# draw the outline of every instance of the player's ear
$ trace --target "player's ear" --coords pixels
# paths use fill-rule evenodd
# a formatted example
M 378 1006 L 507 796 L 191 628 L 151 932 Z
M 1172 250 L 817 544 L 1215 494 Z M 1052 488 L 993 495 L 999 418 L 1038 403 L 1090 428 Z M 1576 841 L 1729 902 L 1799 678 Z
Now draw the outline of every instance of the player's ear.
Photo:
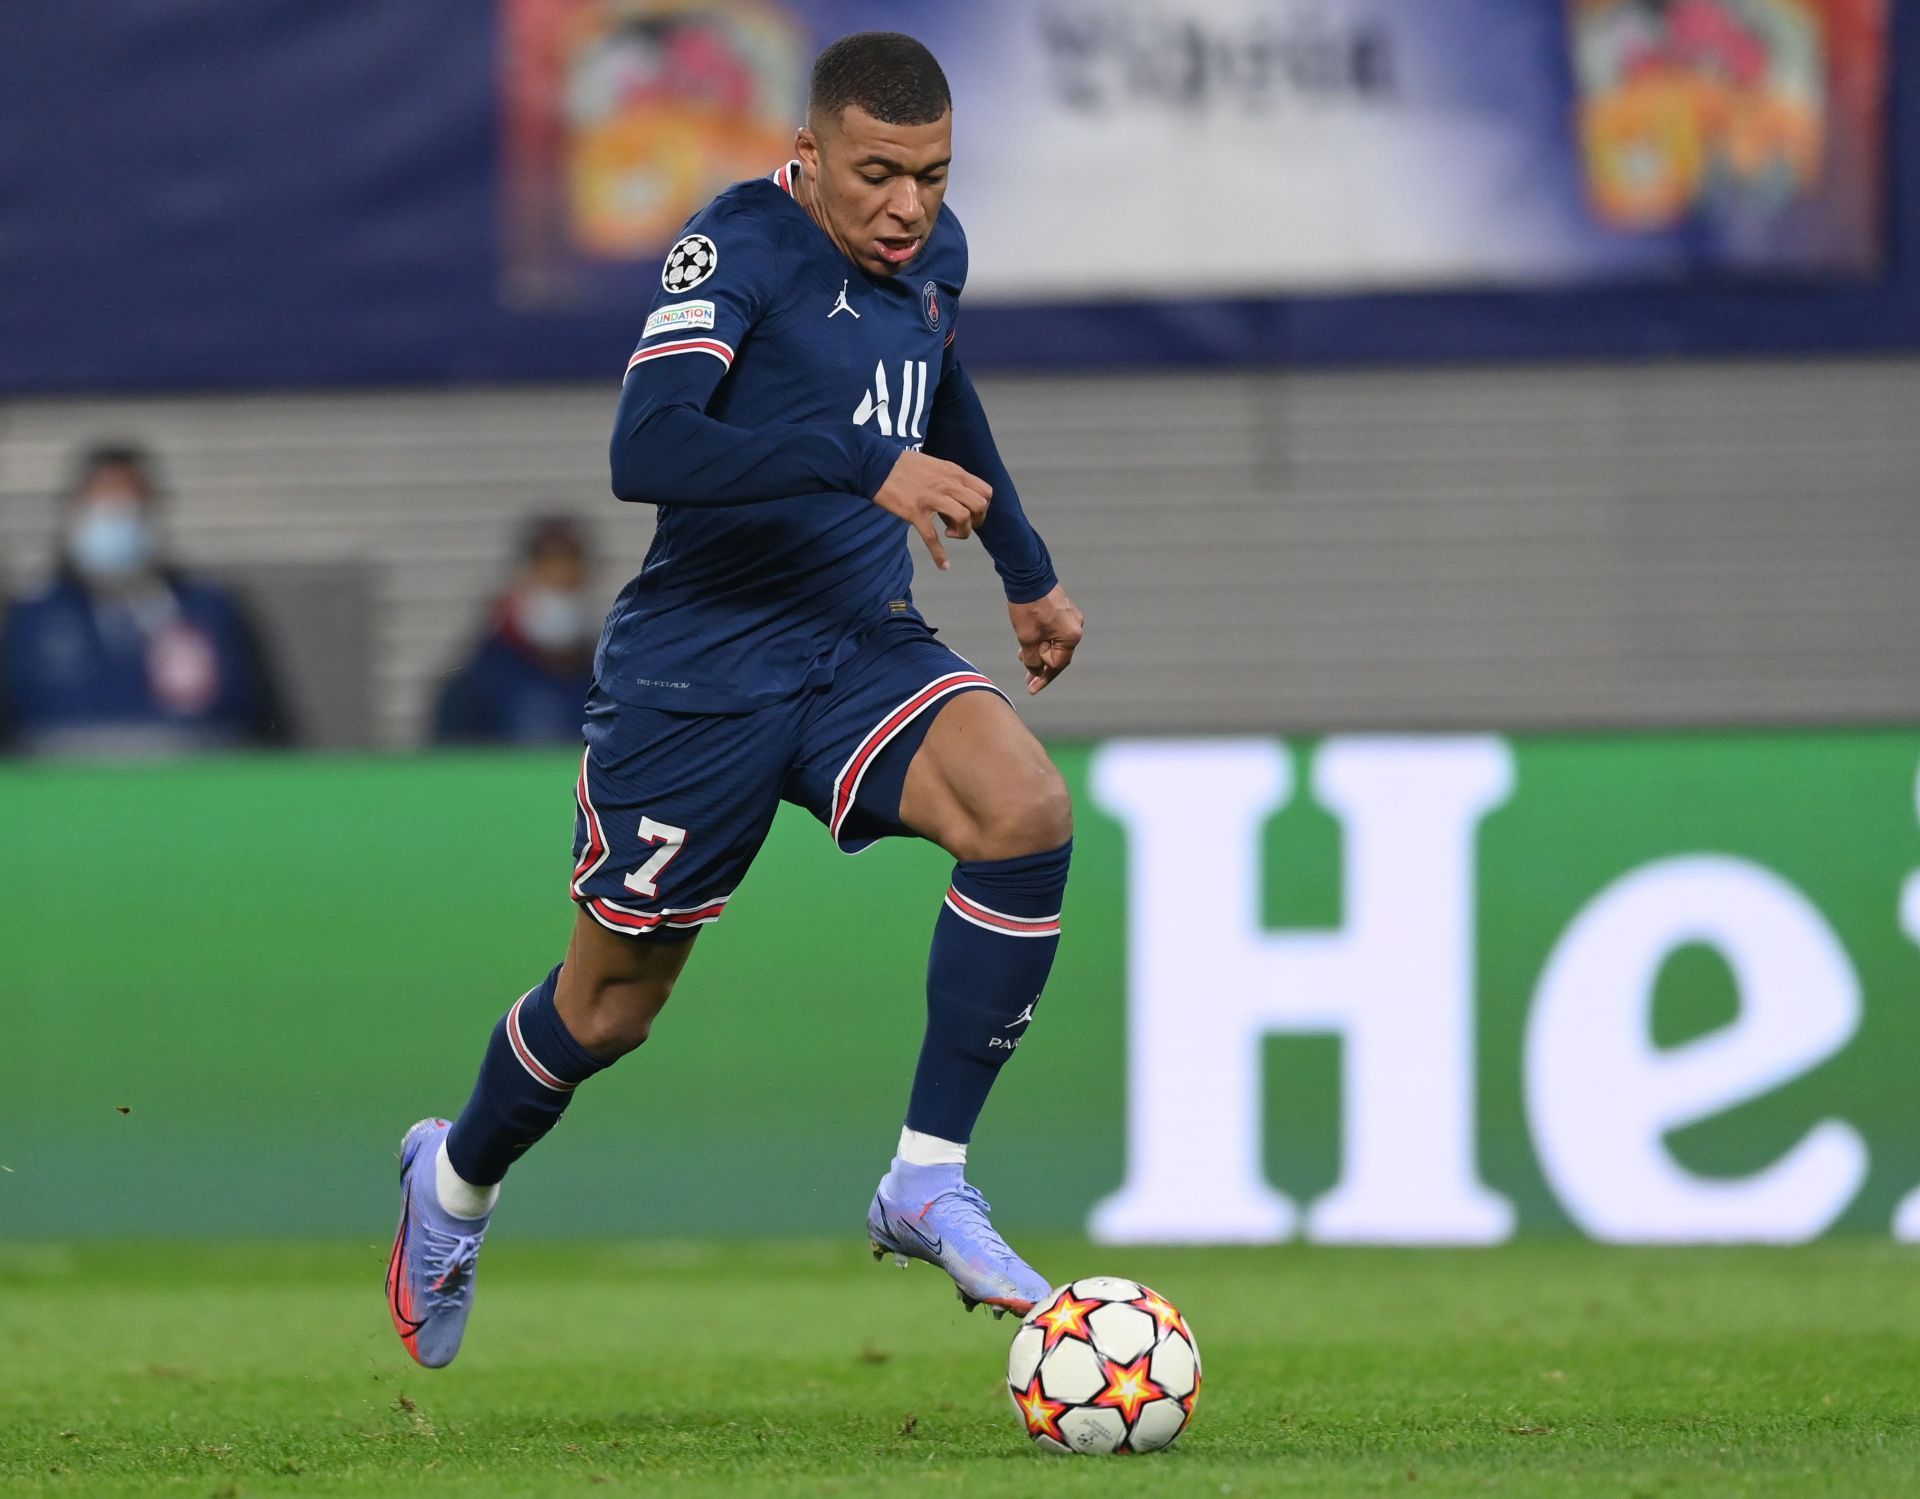
M 819 149 L 817 137 L 809 125 L 803 125 L 798 130 L 795 138 L 794 151 L 809 175 L 817 176 L 819 159 Z

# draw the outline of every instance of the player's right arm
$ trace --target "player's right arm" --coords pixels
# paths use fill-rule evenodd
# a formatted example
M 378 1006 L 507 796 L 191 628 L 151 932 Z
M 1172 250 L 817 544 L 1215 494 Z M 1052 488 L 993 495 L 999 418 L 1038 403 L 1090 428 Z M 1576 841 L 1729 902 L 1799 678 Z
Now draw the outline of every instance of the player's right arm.
M 698 240 L 693 252 L 713 256 L 712 268 L 657 298 L 627 370 L 610 447 L 612 490 L 623 501 L 686 506 L 725 506 L 833 492 L 862 495 L 916 527 L 940 567 L 947 565 L 939 534 L 966 537 L 990 500 L 989 487 L 954 464 L 902 449 L 853 423 L 806 423 L 747 428 L 717 421 L 706 409 L 750 333 L 771 305 L 777 262 L 763 228 L 744 213 L 705 215 L 696 234 L 683 237 L 675 252 Z

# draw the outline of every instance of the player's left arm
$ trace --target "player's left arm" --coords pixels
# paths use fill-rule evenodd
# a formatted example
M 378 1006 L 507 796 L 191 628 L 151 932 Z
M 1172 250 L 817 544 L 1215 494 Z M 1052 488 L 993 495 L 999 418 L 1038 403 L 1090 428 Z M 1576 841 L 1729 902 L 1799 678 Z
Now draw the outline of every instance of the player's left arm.
M 1068 667 L 1084 632 L 1084 618 L 1061 585 L 1045 543 L 1028 518 L 995 443 L 982 402 L 954 350 L 949 343 L 924 445 L 926 453 L 957 464 L 992 486 L 992 505 L 973 529 L 986 548 L 1001 579 L 1021 661 L 1028 671 L 1028 693 L 1037 693 Z

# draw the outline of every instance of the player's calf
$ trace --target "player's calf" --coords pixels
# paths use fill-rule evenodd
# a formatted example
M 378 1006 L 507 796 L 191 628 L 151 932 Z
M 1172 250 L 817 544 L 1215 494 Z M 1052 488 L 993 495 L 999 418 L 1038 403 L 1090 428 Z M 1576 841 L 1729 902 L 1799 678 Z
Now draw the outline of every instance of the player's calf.
M 665 943 L 640 941 L 605 932 L 581 915 L 565 962 L 514 1004 L 494 1027 L 472 1094 L 455 1124 L 424 1120 L 407 1134 L 402 1161 L 403 1204 L 386 1284 L 393 1321 L 411 1355 L 432 1368 L 450 1361 L 464 1336 L 477 1258 L 501 1182 L 512 1163 L 556 1125 L 578 1085 L 642 1042 L 686 960 L 692 934 Z
M 513 1161 L 558 1122 L 577 1085 L 608 1064 L 589 1053 L 569 1031 L 553 1006 L 561 968 L 515 1002 L 494 1028 L 472 1095 L 454 1126 L 436 1118 L 416 1123 L 402 1143 L 402 1209 L 387 1273 L 387 1294 L 392 1321 L 410 1355 L 427 1367 L 442 1367 L 458 1353 L 473 1302 L 478 1258 L 502 1178 Z
M 583 908 L 578 915 L 554 998 L 555 1008 L 570 1035 L 600 1062 L 609 1063 L 640 1047 L 648 1038 L 654 1021 L 664 1007 L 690 955 L 699 929 L 659 928 L 637 935 L 607 930 Z
M 927 1025 L 899 1150 L 869 1209 L 868 1233 L 876 1252 L 935 1262 L 953 1277 L 964 1302 L 1023 1312 L 1048 1291 L 1046 1280 L 1011 1249 L 991 1224 L 985 1200 L 964 1179 L 967 1144 L 997 1074 L 1028 1034 L 1057 948 L 1071 843 L 1041 853 L 994 861 L 964 860 L 957 865 L 936 926 L 927 980 Z
M 544 981 L 514 1004 L 494 1027 L 473 1092 L 446 1139 L 446 1157 L 459 1180 L 479 1189 L 496 1186 L 521 1154 L 553 1128 L 570 1102 L 575 1087 L 608 1065 L 575 1039 L 553 1003 L 562 969 L 557 966 Z
M 1072 848 L 1070 841 L 1043 853 L 995 861 L 963 861 L 956 865 L 935 929 L 927 974 L 927 1022 L 906 1120 L 909 1130 L 965 1147 L 999 1070 L 1020 1046 L 1033 1020 L 1058 947 L 1062 904 Z

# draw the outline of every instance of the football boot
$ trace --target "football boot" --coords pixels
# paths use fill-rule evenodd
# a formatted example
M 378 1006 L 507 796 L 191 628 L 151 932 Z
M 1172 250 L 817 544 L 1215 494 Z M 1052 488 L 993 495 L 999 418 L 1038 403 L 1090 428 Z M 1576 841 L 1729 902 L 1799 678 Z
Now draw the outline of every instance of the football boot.
M 936 1266 L 951 1276 L 966 1310 L 985 1304 L 999 1317 L 1010 1311 L 1022 1316 L 1049 1294 L 1050 1284 L 1009 1247 L 989 1220 L 990 1206 L 977 1190 L 965 1182 L 960 1165 L 919 1167 L 897 1162 L 875 1192 L 868 1216 L 868 1236 L 876 1260 L 891 1254 L 902 1267 L 915 1258 Z
M 387 1296 L 393 1324 L 409 1354 L 422 1365 L 434 1369 L 450 1363 L 459 1350 L 474 1299 L 477 1259 L 491 1214 L 472 1219 L 455 1217 L 441 1208 L 436 1187 L 436 1163 L 440 1145 L 451 1125 L 445 1119 L 429 1118 L 414 1124 L 402 1141 L 400 1173 L 402 1196 L 399 1222 L 387 1273 Z

